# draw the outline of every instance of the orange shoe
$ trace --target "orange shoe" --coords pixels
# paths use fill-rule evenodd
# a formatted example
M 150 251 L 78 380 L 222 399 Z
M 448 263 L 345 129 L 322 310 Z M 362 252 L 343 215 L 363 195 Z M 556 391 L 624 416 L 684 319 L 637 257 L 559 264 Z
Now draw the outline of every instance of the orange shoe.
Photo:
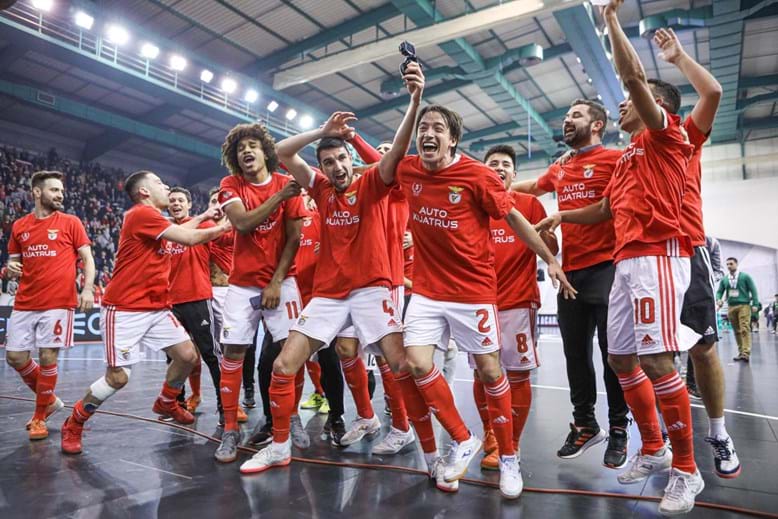
M 192 424 L 195 420 L 193 415 L 183 407 L 182 408 L 176 400 L 171 404 L 165 404 L 159 397 L 155 402 L 152 409 L 153 412 L 163 418 L 171 418 L 175 421 L 181 424 L 186 425 Z
M 61 427 L 61 448 L 64 453 L 69 454 L 80 454 L 82 451 L 82 441 L 83 425 L 78 424 L 70 419 L 70 416 Z
M 197 394 L 193 394 L 187 398 L 185 404 L 187 411 L 193 414 L 195 413 L 201 402 L 201 397 Z
M 46 411 L 46 415 L 45 420 L 48 420 L 48 418 L 60 410 L 64 408 L 64 404 L 62 400 L 55 396 L 53 402 L 47 406 Z M 29 430 L 33 420 L 31 419 L 25 424 L 26 430 Z
M 48 429 L 44 420 L 37 419 L 33 419 L 30 423 L 29 429 L 29 440 L 39 440 L 46 439 L 49 435 Z
M 499 470 L 499 453 L 498 449 L 496 449 L 485 455 L 480 464 L 482 470 L 491 470 L 495 471 Z
M 493 430 L 490 430 L 485 433 L 485 436 L 483 442 L 483 449 L 486 454 L 491 454 L 492 452 L 496 452 L 498 448 L 498 444 L 495 436 Z
M 237 422 L 240 423 L 246 423 L 248 420 L 248 416 L 243 407 L 239 406 L 238 405 L 237 412 Z

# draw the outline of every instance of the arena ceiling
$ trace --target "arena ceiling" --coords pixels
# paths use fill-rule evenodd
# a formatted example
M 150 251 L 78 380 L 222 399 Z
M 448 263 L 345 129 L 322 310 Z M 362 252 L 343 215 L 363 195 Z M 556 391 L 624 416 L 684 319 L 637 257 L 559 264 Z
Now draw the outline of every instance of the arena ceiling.
M 331 111 L 349 109 L 359 115 L 358 129 L 372 142 L 391 139 L 407 101 L 399 83 L 397 43 L 407 38 L 421 42 L 417 50 L 428 77 L 425 99 L 456 109 L 465 120 L 464 149 L 477 157 L 487 145 L 505 142 L 540 160 L 559 151 L 556 139 L 564 112 L 574 98 L 600 96 L 612 112 L 623 94 L 603 43 L 599 20 L 583 2 L 554 0 L 544 2 L 480 0 L 111 0 L 72 2 L 54 0 L 52 10 L 42 16 L 66 20 L 82 9 L 96 19 L 90 33 L 100 34 L 110 22 L 123 25 L 132 37 L 122 50 L 137 53 L 142 41 L 153 41 L 164 57 L 174 52 L 186 57 L 188 64 L 179 77 L 195 85 L 203 68 L 236 80 L 240 96 L 248 89 L 256 89 L 260 114 L 272 100 L 280 104 L 276 119 L 279 133 L 297 131 L 303 113 L 316 125 Z M 161 88 L 153 82 L 55 44 L 11 23 L 0 23 L 0 74 L 11 85 L 0 91 L 1 118 L 37 125 L 48 130 L 83 136 L 85 160 L 117 151 L 137 153 L 140 145 L 157 160 L 170 160 L 190 172 L 191 181 L 214 175 L 215 154 L 227 130 L 240 119 L 233 112 Z M 778 1 L 774 0 L 626 0 L 621 17 L 649 75 L 682 85 L 685 107 L 695 103 L 694 92 L 676 69 L 660 60 L 652 41 L 641 36 L 640 21 L 646 26 L 670 25 L 675 28 L 688 52 L 717 76 L 726 89 L 712 141 L 740 142 L 778 135 L 775 113 L 778 99 Z M 100 117 L 83 117 L 81 113 L 53 111 L 18 94 L 24 86 L 58 95 L 76 103 L 140 124 L 143 131 L 128 132 L 126 124 L 106 126 Z M 34 11 L 29 0 L 20 0 L 0 21 L 12 20 L 13 10 Z M 543 47 L 543 61 L 532 65 L 537 46 Z M 617 143 L 621 136 L 613 126 L 607 139 Z M 299 114 L 296 119 L 282 121 L 291 108 Z M 169 67 L 159 57 L 157 68 Z

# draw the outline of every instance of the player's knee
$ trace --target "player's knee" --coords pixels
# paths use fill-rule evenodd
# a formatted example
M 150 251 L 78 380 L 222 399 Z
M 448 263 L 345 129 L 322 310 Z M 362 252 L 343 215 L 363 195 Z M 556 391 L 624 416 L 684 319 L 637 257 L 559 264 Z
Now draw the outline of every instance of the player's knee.
M 479 370 L 480 377 L 479 377 L 481 381 L 488 384 L 493 383 L 500 379 L 502 375 L 502 371 L 498 365 L 496 366 L 489 366 Z
M 717 353 L 715 348 L 715 344 L 707 344 L 699 343 L 689 350 L 689 354 L 694 363 L 713 363 L 717 358 Z
M 433 366 L 432 362 L 417 358 L 411 357 L 407 357 L 407 368 L 411 373 L 414 378 L 418 378 L 422 377 L 426 375 L 432 370 Z
M 273 373 L 288 376 L 295 375 L 298 371 L 294 365 L 284 356 L 282 351 L 282 354 L 277 357 L 273 363 Z
M 618 355 L 614 355 L 608 354 L 608 363 L 612 370 L 618 375 L 625 375 L 630 373 L 636 368 L 637 364 L 634 358 L 630 356 Z
M 647 355 L 640 357 L 640 366 L 648 378 L 653 381 L 658 379 L 670 373 L 675 370 L 671 354 L 663 354 L 659 355 Z
M 49 366 L 57 363 L 59 350 L 45 348 L 47 349 L 39 349 L 39 362 L 41 366 Z
M 335 346 L 336 352 L 339 358 L 344 359 L 349 359 L 354 358 L 357 354 L 357 348 L 352 345 L 350 341 L 341 341 L 337 341 Z
M 29 357 L 29 352 L 20 352 L 10 351 L 6 350 L 6 361 L 8 365 L 14 368 L 20 368 L 28 361 Z

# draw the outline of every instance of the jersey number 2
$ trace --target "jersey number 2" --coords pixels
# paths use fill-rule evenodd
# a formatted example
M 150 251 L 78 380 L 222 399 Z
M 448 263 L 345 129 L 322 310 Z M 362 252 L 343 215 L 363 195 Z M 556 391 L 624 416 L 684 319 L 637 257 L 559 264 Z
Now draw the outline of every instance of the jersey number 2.
M 478 325 L 478 332 L 485 334 L 491 332 L 491 327 L 487 323 L 489 318 L 489 314 L 488 310 L 484 309 L 476 310 L 476 316 L 480 318 Z

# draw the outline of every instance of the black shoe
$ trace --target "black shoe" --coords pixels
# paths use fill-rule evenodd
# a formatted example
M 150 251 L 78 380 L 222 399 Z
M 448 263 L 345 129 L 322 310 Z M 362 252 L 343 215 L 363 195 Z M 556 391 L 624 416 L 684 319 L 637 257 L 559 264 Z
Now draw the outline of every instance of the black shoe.
M 623 467 L 627 461 L 628 439 L 628 433 L 625 428 L 617 427 L 611 427 L 609 431 L 608 443 L 605 451 L 603 463 L 606 467 L 616 469 Z
M 742 355 L 738 355 L 734 357 L 733 356 L 733 361 L 739 361 L 743 360 L 743 359 Z
M 604 430 L 600 428 L 578 427 L 571 423 L 570 425 L 571 431 L 568 435 L 563 446 L 557 453 L 558 457 L 565 459 L 570 459 L 578 457 L 589 448 L 606 440 L 607 436 Z
M 331 435 L 331 443 L 333 446 L 340 447 L 340 441 L 345 434 L 346 433 L 345 424 L 342 417 L 338 417 L 328 416 L 323 429 L 325 433 Z
M 695 386 L 687 386 L 687 391 L 689 395 L 689 397 L 693 399 L 700 400 L 702 397 L 697 387 Z
M 742 355 L 741 358 L 742 361 L 746 363 L 750 363 L 750 356 L 748 355 Z
M 244 407 L 252 409 L 256 407 L 256 402 L 254 396 L 254 389 L 253 388 L 249 389 L 244 389 L 244 397 L 242 402 Z
M 273 440 L 272 429 L 272 423 L 267 422 L 254 432 L 253 432 L 247 443 L 254 446 L 261 446 L 269 444 Z

